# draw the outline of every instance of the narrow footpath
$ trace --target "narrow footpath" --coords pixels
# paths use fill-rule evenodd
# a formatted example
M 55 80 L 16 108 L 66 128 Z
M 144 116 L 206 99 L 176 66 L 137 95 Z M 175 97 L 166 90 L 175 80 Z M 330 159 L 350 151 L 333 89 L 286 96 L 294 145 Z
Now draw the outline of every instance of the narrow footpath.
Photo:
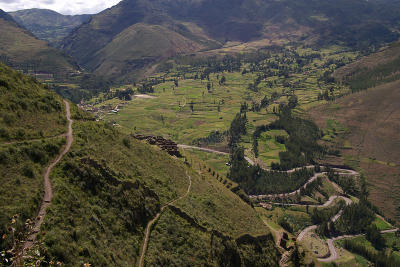
M 49 176 L 52 170 L 61 160 L 66 153 L 70 150 L 73 140 L 73 132 L 72 125 L 73 121 L 71 118 L 70 110 L 70 106 L 68 102 L 64 100 L 65 105 L 66 109 L 66 116 L 68 123 L 68 133 L 63 135 L 66 136 L 67 141 L 65 146 L 63 150 L 57 157 L 48 167 L 45 172 L 44 177 L 44 196 L 41 204 L 39 213 L 35 222 L 35 224 L 30 233 L 30 234 L 24 244 L 22 252 L 21 253 L 23 257 L 24 253 L 31 248 L 36 240 L 37 235 L 39 232 L 45 216 L 46 214 L 46 209 L 50 206 L 53 195 L 53 190 Z

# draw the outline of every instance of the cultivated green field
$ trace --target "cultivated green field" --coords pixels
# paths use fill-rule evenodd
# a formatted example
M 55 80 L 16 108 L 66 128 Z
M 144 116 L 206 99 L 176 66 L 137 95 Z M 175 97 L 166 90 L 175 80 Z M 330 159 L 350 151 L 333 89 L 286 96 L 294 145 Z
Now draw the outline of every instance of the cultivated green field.
M 166 73 L 159 73 L 143 82 L 159 79 L 164 79 L 153 86 L 154 92 L 148 94 L 151 98 L 139 95 L 128 102 L 114 98 L 108 99 L 105 94 L 89 101 L 98 108 L 109 106 L 115 108 L 120 102 L 118 114 L 105 111 L 100 112 L 99 117 L 120 127 L 127 133 L 133 132 L 142 134 L 159 135 L 169 138 L 181 144 L 196 144 L 197 139 L 206 137 L 213 131 L 223 132 L 229 129 L 231 121 L 240 110 L 243 103 L 247 103 L 248 107 L 247 118 L 247 134 L 243 135 L 241 145 L 246 149 L 245 154 L 254 159 L 252 134 L 257 126 L 266 125 L 276 120 L 280 103 L 287 103 L 293 94 L 297 97 L 298 105 L 294 112 L 302 116 L 310 106 L 324 102 L 323 94 L 330 99 L 349 92 L 347 87 L 331 83 L 323 78 L 326 72 L 331 72 L 336 68 L 337 64 L 351 61 L 356 57 L 356 53 L 351 53 L 340 47 L 331 47 L 319 51 L 315 51 L 309 48 L 295 48 L 289 46 L 282 50 L 267 50 L 267 56 L 249 55 L 242 55 L 240 70 L 213 72 L 209 73 L 208 78 L 200 79 L 200 75 L 207 69 L 207 65 L 200 65 L 190 64 L 190 59 L 183 59 L 173 64 L 173 68 Z M 272 131 L 262 134 L 259 140 L 259 156 L 256 162 L 267 167 L 273 162 L 279 162 L 279 152 L 286 150 L 285 146 L 274 139 L 276 135 L 286 136 L 286 133 Z M 260 109 L 252 109 L 253 105 L 258 105 L 264 98 L 268 99 L 268 105 Z M 141 84 L 123 86 L 117 89 L 133 88 L 136 92 Z M 226 140 L 215 147 L 228 149 Z M 220 83 L 221 77 L 225 77 L 226 83 Z M 257 84 L 251 89 L 250 84 Z M 178 86 L 174 85 L 177 80 Z

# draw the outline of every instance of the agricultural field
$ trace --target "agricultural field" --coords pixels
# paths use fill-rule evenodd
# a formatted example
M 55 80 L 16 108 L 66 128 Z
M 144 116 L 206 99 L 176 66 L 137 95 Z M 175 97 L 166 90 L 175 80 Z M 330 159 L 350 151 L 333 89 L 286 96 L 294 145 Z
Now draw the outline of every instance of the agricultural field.
M 122 86 L 93 99 L 87 103 L 100 110 L 98 117 L 119 127 L 127 133 L 134 133 L 163 136 L 181 144 L 198 145 L 198 140 L 206 138 L 213 132 L 226 133 L 232 121 L 246 103 L 247 116 L 246 133 L 241 136 L 240 145 L 245 148 L 245 154 L 261 166 L 268 167 L 273 163 L 279 163 L 279 153 L 286 150 L 285 145 L 274 140 L 277 135 L 287 136 L 287 132 L 263 132 L 259 139 L 257 159 L 253 149 L 253 133 L 257 126 L 266 125 L 276 120 L 280 104 L 286 104 L 292 99 L 296 99 L 294 112 L 303 115 L 310 106 L 348 93 L 348 88 L 331 82 L 325 77 L 338 66 L 354 60 L 358 54 L 349 52 L 344 48 L 335 46 L 317 51 L 309 48 L 288 46 L 283 49 L 267 49 L 263 52 L 219 59 L 213 57 L 204 61 L 194 58 L 182 58 L 175 61 L 167 72 L 156 74 L 140 84 Z M 129 90 L 134 90 L 135 96 L 129 101 L 113 97 L 116 91 Z M 216 150 L 229 151 L 227 137 L 219 142 L 211 142 L 202 145 L 213 146 Z M 152 89 L 142 94 L 143 88 L 149 89 L 149 83 Z M 118 106 L 118 112 L 110 111 Z

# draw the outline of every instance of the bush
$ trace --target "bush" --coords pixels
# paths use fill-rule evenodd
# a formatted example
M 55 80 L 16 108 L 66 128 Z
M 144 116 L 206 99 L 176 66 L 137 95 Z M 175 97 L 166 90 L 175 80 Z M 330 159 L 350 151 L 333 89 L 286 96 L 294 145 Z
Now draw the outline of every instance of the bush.
M 130 148 L 131 148 L 131 144 L 130 140 L 126 137 L 122 139 L 124 140 L 122 141 L 125 147 Z
M 3 120 L 6 125 L 13 125 L 15 123 L 16 119 L 15 115 L 11 114 L 4 114 L 3 116 Z
M 7 152 L 5 151 L 0 151 L 0 163 L 3 164 L 7 163 L 8 161 L 9 156 Z
M 23 168 L 23 175 L 29 178 L 33 178 L 35 177 L 35 173 L 33 168 L 31 167 L 33 166 L 27 165 Z
M 2 128 L 0 128 L 0 137 L 4 138 L 5 139 L 9 139 L 10 136 L 9 135 L 8 131 L 6 129 Z

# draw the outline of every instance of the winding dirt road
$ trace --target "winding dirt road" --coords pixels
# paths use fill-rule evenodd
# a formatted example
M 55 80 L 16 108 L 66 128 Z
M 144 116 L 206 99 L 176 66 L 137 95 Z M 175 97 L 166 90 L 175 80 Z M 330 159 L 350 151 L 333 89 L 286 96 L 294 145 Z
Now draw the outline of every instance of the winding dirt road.
M 293 195 L 300 193 L 300 189 L 304 188 L 319 177 L 327 174 L 327 172 L 320 172 L 314 174 L 305 184 L 293 192 L 277 194 L 261 195 L 250 195 L 249 197 L 252 199 L 260 199 L 274 197 L 281 197 Z M 327 244 L 331 255 L 327 258 L 318 258 L 318 261 L 323 262 L 328 262 L 336 260 L 338 256 L 333 242 L 340 239 L 355 237 L 364 235 L 366 234 L 361 234 L 357 235 L 346 235 L 340 236 L 333 238 L 327 240 Z M 193 146 L 185 145 L 179 145 L 177 146 L 183 149 L 195 149 L 211 153 L 214 153 L 224 155 L 229 155 L 229 153 L 218 151 L 212 149 Z M 307 206 L 325 207 L 329 206 L 335 199 L 340 198 L 344 199 L 346 203 L 346 206 L 350 205 L 353 201 L 347 197 L 341 196 L 331 196 L 328 201 L 321 205 L 309 205 Z M 360 174 L 354 170 L 335 168 L 331 168 L 335 171 L 342 176 L 357 176 Z M 297 237 L 297 241 L 301 241 L 307 233 L 313 230 L 317 229 L 318 225 L 311 225 L 300 232 L 300 233 Z M 283 254 L 280 262 L 280 266 L 285 266 L 285 263 L 289 257 L 290 253 L 288 251 Z M 315 167 L 312 165 L 308 165 L 310 166 L 301 167 L 286 171 L 281 172 L 292 173 L 303 168 L 311 169 Z M 330 221 L 334 222 L 338 220 L 343 212 L 342 208 L 337 214 L 330 219 Z M 273 204 L 287 206 L 306 206 L 308 205 L 298 204 L 270 203 Z M 398 231 L 398 228 L 393 229 L 381 231 L 381 233 L 389 233 Z M 244 157 L 250 165 L 255 165 L 254 161 L 247 157 Z M 321 166 L 322 170 L 326 168 L 325 166 Z M 265 169 L 263 169 L 269 171 L 271 170 Z
M 187 178 L 188 176 L 189 184 L 187 190 L 184 195 L 178 198 L 167 203 L 160 208 L 160 210 L 152 220 L 148 223 L 146 227 L 144 240 L 143 243 L 140 257 L 138 266 L 141 267 L 143 266 L 145 256 L 148 244 L 149 237 L 151 230 L 152 225 L 157 221 L 164 210 L 167 207 L 184 198 L 190 193 L 192 182 L 191 176 L 189 176 L 186 172 Z
M 70 150 L 73 140 L 73 134 L 72 125 L 73 121 L 71 118 L 70 110 L 70 106 L 68 102 L 64 100 L 66 108 L 66 117 L 68 121 L 68 133 L 63 135 L 66 136 L 67 140 L 66 144 L 63 150 L 57 157 L 48 167 L 45 172 L 44 177 L 44 196 L 41 204 L 39 213 L 35 222 L 35 224 L 30 233 L 23 247 L 22 254 L 23 254 L 32 247 L 36 239 L 38 233 L 43 222 L 44 217 L 46 214 L 46 209 L 50 206 L 53 195 L 53 191 L 50 179 L 49 177 L 52 170 L 60 161 L 66 153 Z
M 345 235 L 332 238 L 327 240 L 328 247 L 330 252 L 330 256 L 327 258 L 318 258 L 318 261 L 323 262 L 330 262 L 336 260 L 338 257 L 338 255 L 334 245 L 334 241 L 342 239 L 358 237 L 359 236 L 363 236 L 366 234 L 358 234 L 354 235 Z M 398 228 L 394 228 L 394 229 L 385 230 L 381 231 L 381 234 L 388 233 L 392 233 L 398 231 Z

